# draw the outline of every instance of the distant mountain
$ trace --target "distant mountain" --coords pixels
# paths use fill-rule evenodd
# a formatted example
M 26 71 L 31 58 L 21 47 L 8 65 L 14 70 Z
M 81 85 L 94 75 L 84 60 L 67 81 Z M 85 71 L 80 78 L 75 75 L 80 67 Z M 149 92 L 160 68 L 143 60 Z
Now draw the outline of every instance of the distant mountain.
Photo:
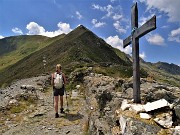
M 180 67 L 174 64 L 170 64 L 163 62 L 152 63 L 150 62 L 141 61 L 141 66 L 151 77 L 152 75 L 154 79 L 160 82 L 167 83 L 167 84 L 176 86 L 180 87 Z
M 180 75 L 180 67 L 179 66 L 172 63 L 171 64 L 163 62 L 156 62 L 158 63 L 154 63 L 153 66 L 154 66 L 160 70 L 162 70 L 168 73 L 176 75 Z
M 1 70 L 13 64 L 27 56 L 36 51 L 39 50 L 55 41 L 65 36 L 63 35 L 58 36 L 60 37 L 49 38 L 44 36 L 36 35 L 23 35 L 21 36 L 14 36 L 1 39 L 0 40 L 0 70 Z
M 0 85 L 5 83 L 9 84 L 12 80 L 29 77 L 34 76 L 40 74 L 44 72 L 43 63 L 43 58 L 44 56 L 47 62 L 46 71 L 50 72 L 54 71 L 56 63 L 60 63 L 68 70 L 72 70 L 78 66 L 80 67 L 84 65 L 88 66 L 98 65 L 102 66 L 119 65 L 124 68 L 119 69 L 123 71 L 125 70 L 132 71 L 131 63 L 125 54 L 117 55 L 118 51 L 114 51 L 114 48 L 106 43 L 103 39 L 100 38 L 92 32 L 85 27 L 81 25 L 75 29 L 68 34 L 63 36 L 59 40 L 55 40 L 38 50 L 33 52 L 25 57 L 21 59 L 17 62 L 0 71 Z M 50 42 L 49 40 L 54 40 L 52 39 L 45 38 L 45 43 Z M 115 75 L 115 71 L 108 71 L 114 73 Z M 45 44 L 42 41 L 41 44 Z M 133 74 L 130 72 L 131 76 Z M 55 37 L 58 38 L 60 37 Z

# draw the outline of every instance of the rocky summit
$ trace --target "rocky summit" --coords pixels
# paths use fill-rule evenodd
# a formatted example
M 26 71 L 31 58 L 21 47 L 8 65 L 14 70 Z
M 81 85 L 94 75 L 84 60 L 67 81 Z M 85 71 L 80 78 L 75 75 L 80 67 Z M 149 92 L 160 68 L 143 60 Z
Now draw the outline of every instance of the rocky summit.
M 63 135 L 69 134 L 70 135 L 85 135 L 83 134 L 97 135 L 101 134 L 108 135 L 134 135 L 132 134 L 143 135 L 149 134 L 154 135 L 180 135 L 180 88 L 155 81 L 150 82 L 145 78 L 141 78 L 141 104 L 134 104 L 132 98 L 133 85 L 132 84 L 132 77 L 128 78 L 113 77 L 101 74 L 95 73 L 92 66 L 80 71 L 78 70 L 71 73 L 69 79 L 69 83 L 76 82 L 71 88 L 69 88 L 64 97 L 64 102 L 65 114 L 61 114 L 59 118 L 54 118 L 52 88 L 50 85 L 50 76 L 46 75 L 30 78 L 19 80 L 8 87 L 0 90 L 1 93 L 0 98 L 1 102 L 0 111 L 0 133 L 3 135 L 22 135 L 27 134 L 31 135 L 36 134 L 42 135 L 46 134 Z

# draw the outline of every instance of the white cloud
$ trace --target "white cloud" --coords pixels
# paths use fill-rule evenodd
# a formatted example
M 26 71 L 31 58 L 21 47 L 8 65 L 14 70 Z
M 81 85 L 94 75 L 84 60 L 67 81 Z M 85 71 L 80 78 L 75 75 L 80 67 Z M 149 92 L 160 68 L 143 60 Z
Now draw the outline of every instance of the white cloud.
M 0 39 L 4 38 L 1 34 L 0 36 Z
M 93 4 L 93 6 L 92 4 L 93 9 L 99 10 L 105 12 L 107 12 L 105 16 L 106 17 L 111 17 L 114 12 L 113 11 L 114 9 L 112 5 L 108 5 L 103 7 L 102 6 Z M 104 17 L 103 16 L 103 18 L 104 18 Z
M 112 3 L 118 0 L 110 0 L 111 3 L 112 1 Z
M 159 1 L 155 0 L 139 0 L 140 2 L 144 2 L 147 6 L 147 10 L 149 10 L 153 8 L 155 8 L 159 10 L 160 12 L 164 12 L 169 17 L 168 21 L 173 22 L 180 22 L 180 7 L 179 9 L 180 5 L 180 0 L 157 0 Z
M 165 25 L 160 28 L 165 29 L 169 27 L 168 25 Z
M 148 34 L 150 35 L 146 36 L 147 41 L 151 44 L 158 45 L 165 45 L 165 41 L 163 37 L 161 35 L 157 34 L 151 35 L 153 34 Z
M 172 30 L 168 38 L 169 41 L 175 41 L 179 43 L 180 43 L 180 26 L 178 29 Z
M 175 36 L 180 35 L 180 28 L 176 29 L 171 31 L 171 36 Z
M 93 9 L 96 9 L 101 11 L 105 11 L 106 7 L 103 7 L 99 5 L 94 4 L 92 5 Z
M 147 17 L 140 17 L 139 25 L 141 26 L 145 23 L 150 19 L 152 18 L 154 14 L 152 14 Z
M 115 21 L 117 22 L 113 23 L 113 25 L 115 28 L 117 32 L 122 33 L 126 33 L 126 29 L 125 29 L 121 26 L 119 21 Z
M 115 13 L 115 15 L 113 17 L 114 20 L 118 20 L 123 18 L 123 16 Z
M 116 21 L 117 20 L 121 19 L 122 21 L 126 22 L 127 20 L 123 15 L 123 10 L 121 6 L 119 5 L 113 7 L 112 5 L 102 6 L 94 4 L 92 5 L 93 9 L 99 10 L 106 13 L 105 14 L 102 18 L 103 19 L 107 18 L 111 18 Z M 113 0 L 113 2 L 115 1 L 117 0 Z
M 23 34 L 22 30 L 16 27 L 11 30 L 14 32 L 14 33 L 22 35 Z
M 72 29 L 71 29 L 69 24 L 65 23 L 59 22 L 57 25 L 59 29 L 58 30 L 49 32 L 50 31 L 45 31 L 45 29 L 43 27 L 38 24 L 34 22 L 30 22 L 29 25 L 28 23 L 26 28 L 30 31 L 26 34 L 31 35 L 43 35 L 49 37 L 54 37 L 59 35 L 63 33 L 67 33 L 66 34 L 70 32 Z
M 81 16 L 80 12 L 76 11 L 77 18 L 80 20 L 81 18 L 82 20 L 82 14 Z
M 95 28 L 96 26 L 96 28 L 104 26 L 106 23 L 104 22 L 99 22 L 95 19 L 91 19 L 93 20 L 91 21 Z
M 110 5 L 108 5 L 106 9 L 107 13 L 107 17 L 110 17 L 113 13 L 113 7 Z
M 117 36 L 111 36 L 105 39 L 106 42 L 115 48 L 117 48 L 122 51 L 126 53 L 127 54 L 131 54 L 132 50 L 132 47 L 130 46 L 125 47 L 127 48 L 123 48 L 123 40 L 121 39 L 116 35 Z
M 126 29 L 130 26 L 128 26 L 129 24 L 129 20 L 124 17 L 122 11 L 123 11 L 121 6 L 120 5 L 116 6 L 113 7 L 112 5 L 102 6 L 94 4 L 92 5 L 93 9 L 95 9 L 106 13 L 104 14 L 106 15 L 102 16 L 102 19 L 108 19 L 106 18 L 110 19 L 109 18 L 113 20 L 114 21 L 113 25 L 118 33 L 126 33 Z M 123 27 L 120 23 L 120 21 L 126 24 L 123 25 L 125 26 Z M 111 1 L 113 2 L 116 0 Z
M 66 34 L 70 32 L 71 31 L 73 30 L 70 28 L 70 24 L 59 22 L 57 26 L 59 27 L 59 30 L 57 30 L 61 33 L 65 33 Z
M 34 22 L 29 22 L 31 23 L 27 24 L 26 28 L 29 30 L 28 35 L 40 35 L 44 33 L 45 33 L 45 29 L 41 26 Z
M 140 54 L 138 55 L 143 59 L 147 58 L 146 57 L 145 52 L 143 52 Z

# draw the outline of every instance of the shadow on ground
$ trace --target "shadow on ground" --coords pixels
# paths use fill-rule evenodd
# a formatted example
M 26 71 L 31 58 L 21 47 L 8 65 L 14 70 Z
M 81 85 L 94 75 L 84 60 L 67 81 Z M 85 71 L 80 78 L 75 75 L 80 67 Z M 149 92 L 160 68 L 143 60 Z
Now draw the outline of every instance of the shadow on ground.
M 73 114 L 67 113 L 65 117 L 67 119 L 70 121 L 74 121 L 80 119 L 81 119 L 85 116 L 79 113 L 75 114 Z

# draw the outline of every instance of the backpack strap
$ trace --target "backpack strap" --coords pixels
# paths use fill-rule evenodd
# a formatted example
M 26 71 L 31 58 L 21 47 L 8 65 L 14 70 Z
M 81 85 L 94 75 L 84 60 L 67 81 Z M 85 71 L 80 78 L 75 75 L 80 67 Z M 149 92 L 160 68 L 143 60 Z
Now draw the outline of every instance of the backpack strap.
M 53 75 L 53 79 L 55 79 L 57 75 L 57 73 L 56 71 Z

